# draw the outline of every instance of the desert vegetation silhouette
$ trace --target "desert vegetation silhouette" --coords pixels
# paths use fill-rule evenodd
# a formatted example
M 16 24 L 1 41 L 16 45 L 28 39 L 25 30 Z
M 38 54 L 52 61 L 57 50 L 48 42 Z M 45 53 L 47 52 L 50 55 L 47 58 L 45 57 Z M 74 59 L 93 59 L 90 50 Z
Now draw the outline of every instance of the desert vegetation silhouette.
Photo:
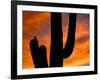
M 68 31 L 68 35 L 65 46 L 64 47 L 63 49 L 63 39 L 62 24 L 62 14 L 60 13 L 52 12 L 50 13 L 51 15 L 51 39 L 50 54 L 50 65 L 48 65 L 47 60 L 47 54 L 46 47 L 43 45 L 42 44 L 39 48 L 38 40 L 36 36 L 34 36 L 34 37 L 30 42 L 30 49 L 32 57 L 33 63 L 34 61 L 35 68 L 39 68 L 54 67 L 62 67 L 63 65 L 63 60 L 64 58 L 68 58 L 72 53 L 74 46 L 75 40 L 76 24 L 76 19 L 77 17 L 76 13 L 69 13 L 69 24 Z

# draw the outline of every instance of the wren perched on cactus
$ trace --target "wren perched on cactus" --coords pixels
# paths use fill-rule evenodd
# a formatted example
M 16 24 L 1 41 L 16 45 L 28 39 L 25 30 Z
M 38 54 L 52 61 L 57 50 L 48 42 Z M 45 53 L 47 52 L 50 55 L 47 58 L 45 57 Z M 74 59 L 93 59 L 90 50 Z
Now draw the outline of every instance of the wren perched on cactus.
M 74 47 L 75 39 L 76 23 L 76 14 L 74 13 L 70 13 L 69 16 L 69 25 L 68 34 L 68 38 L 67 38 L 65 47 L 63 49 L 63 39 L 62 24 L 62 20 L 61 13 L 59 13 L 51 12 L 51 40 L 50 55 L 50 65 L 49 67 L 62 67 L 63 65 L 63 60 L 64 58 L 68 58 L 72 53 Z M 32 58 L 36 68 L 44 67 L 48 67 L 47 61 L 46 54 L 46 47 L 43 45 L 39 47 L 38 45 L 38 41 L 36 37 L 32 40 L 31 40 L 30 44 L 30 48 L 32 56 Z

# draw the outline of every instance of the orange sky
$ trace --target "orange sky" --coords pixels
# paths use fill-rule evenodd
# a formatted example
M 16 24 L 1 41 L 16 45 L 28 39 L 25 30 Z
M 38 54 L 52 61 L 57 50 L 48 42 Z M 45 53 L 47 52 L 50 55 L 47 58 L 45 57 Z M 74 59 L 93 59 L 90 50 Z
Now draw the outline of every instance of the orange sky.
M 50 36 L 51 38 L 50 31 L 50 26 L 51 28 L 50 21 L 50 13 L 48 12 L 37 12 L 27 11 L 23 11 L 23 68 L 34 68 L 34 62 L 33 64 L 32 59 L 29 46 L 30 40 L 34 38 L 35 35 L 38 39 L 39 43 L 39 45 L 43 45 L 42 44 L 46 46 L 47 50 L 47 55 L 48 63 L 49 65 L 50 51 Z M 89 43 L 90 45 L 89 40 L 89 15 L 87 14 L 78 14 L 77 18 L 76 31 L 75 42 L 74 49 L 71 56 L 68 58 L 67 59 L 65 58 L 63 62 L 63 66 L 76 66 L 85 65 L 89 65 L 89 59 L 90 53 L 89 46 L 90 48 Z M 63 36 L 63 44 L 64 46 L 67 39 L 68 25 L 69 21 L 68 17 L 69 17 L 68 13 L 62 13 L 62 20 Z

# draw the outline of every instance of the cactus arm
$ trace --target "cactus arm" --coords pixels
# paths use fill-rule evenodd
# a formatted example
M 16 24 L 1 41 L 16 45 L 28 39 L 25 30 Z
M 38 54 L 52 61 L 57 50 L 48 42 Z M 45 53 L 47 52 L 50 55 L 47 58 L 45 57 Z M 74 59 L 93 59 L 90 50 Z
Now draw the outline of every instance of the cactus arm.
M 43 65 L 43 69 L 45 67 L 48 67 L 47 60 L 46 47 L 43 45 L 41 45 L 39 49 L 40 59 L 39 60 L 41 65 Z
M 68 36 L 66 44 L 64 49 L 63 50 L 63 57 L 65 58 L 69 57 L 72 53 L 74 46 L 75 41 L 75 37 L 76 25 L 76 14 L 74 13 L 70 13 L 69 18 L 69 23 Z
M 38 52 L 38 46 L 39 48 L 38 43 L 36 36 L 35 38 L 34 36 L 34 40 L 33 38 L 30 42 L 30 48 L 32 59 L 34 63 L 35 67 L 39 67 L 38 62 L 38 54 L 37 56 Z

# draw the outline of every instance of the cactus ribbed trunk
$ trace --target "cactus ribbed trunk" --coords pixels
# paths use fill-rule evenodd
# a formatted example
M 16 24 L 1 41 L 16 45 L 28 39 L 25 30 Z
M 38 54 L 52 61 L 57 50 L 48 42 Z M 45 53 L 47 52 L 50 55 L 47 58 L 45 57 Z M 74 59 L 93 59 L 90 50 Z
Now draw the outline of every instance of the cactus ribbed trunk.
M 50 52 L 51 50 L 50 55 L 50 67 L 54 67 L 61 66 L 63 65 L 62 61 L 63 63 L 63 58 L 61 57 L 59 57 L 62 52 L 61 53 L 63 45 L 62 42 L 63 40 L 62 35 L 63 37 L 62 28 L 62 24 L 61 13 L 51 13 L 51 48 Z
M 62 16 L 61 18 L 61 13 L 51 13 L 51 45 L 50 60 L 50 67 L 62 67 L 63 65 L 63 59 L 69 57 L 72 53 L 74 46 L 75 38 L 76 24 L 76 14 L 72 13 L 69 15 L 69 25 L 68 34 L 68 38 L 67 38 L 65 47 L 63 50 L 63 37 L 62 33 L 63 35 L 62 30 L 62 18 L 61 20 Z

